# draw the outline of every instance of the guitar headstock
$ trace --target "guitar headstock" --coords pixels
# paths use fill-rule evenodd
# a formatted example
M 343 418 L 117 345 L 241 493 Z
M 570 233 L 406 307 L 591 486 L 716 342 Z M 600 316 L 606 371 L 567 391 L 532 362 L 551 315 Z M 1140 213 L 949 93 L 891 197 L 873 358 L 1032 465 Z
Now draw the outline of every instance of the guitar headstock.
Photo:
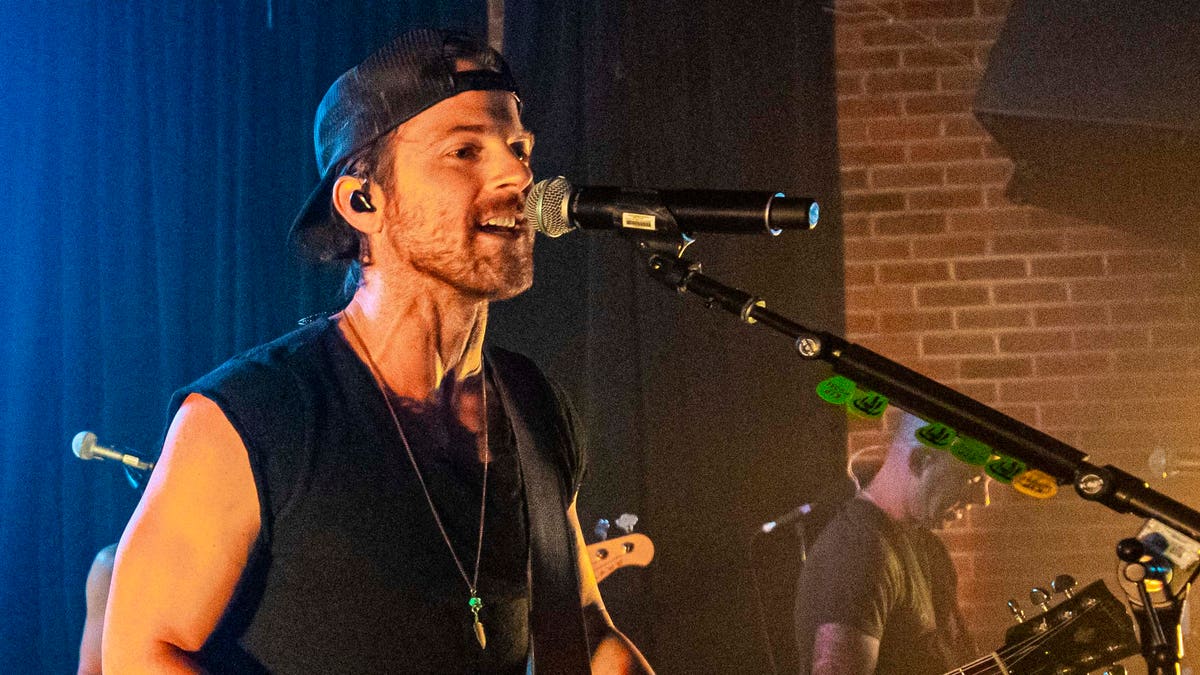
M 633 533 L 587 545 L 589 557 L 598 582 L 620 568 L 626 566 L 646 567 L 654 557 L 654 545 L 646 535 Z
M 1132 622 L 1123 603 L 1114 597 L 1102 581 L 1097 580 L 1057 605 L 1012 627 L 1006 632 L 1005 643 L 996 653 L 1003 661 L 1010 675 L 1083 675 L 1137 653 L 1139 648 Z

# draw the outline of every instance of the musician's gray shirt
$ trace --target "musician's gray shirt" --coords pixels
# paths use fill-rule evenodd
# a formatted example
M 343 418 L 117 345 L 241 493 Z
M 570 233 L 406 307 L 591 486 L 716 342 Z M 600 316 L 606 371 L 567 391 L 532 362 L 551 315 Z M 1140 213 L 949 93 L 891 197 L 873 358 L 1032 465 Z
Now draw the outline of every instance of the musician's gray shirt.
M 955 569 L 944 546 L 930 531 L 891 521 L 884 512 L 867 500 L 857 498 L 849 500 L 818 536 L 802 572 L 797 593 L 796 622 L 801 674 L 810 672 L 817 626 L 838 623 L 879 639 L 880 643 L 876 674 L 915 675 L 940 674 L 964 664 L 974 656 L 957 608 Z

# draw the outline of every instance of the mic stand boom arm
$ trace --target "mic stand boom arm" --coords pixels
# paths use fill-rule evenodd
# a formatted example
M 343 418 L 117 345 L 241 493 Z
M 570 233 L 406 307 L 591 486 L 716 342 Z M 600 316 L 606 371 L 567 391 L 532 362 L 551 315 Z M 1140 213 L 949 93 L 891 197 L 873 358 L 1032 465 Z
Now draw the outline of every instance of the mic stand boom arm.
M 726 286 L 702 274 L 698 263 L 652 251 L 648 257 L 650 275 L 681 293 L 690 292 L 702 297 L 708 306 L 717 306 L 735 315 L 748 324 L 759 323 L 791 338 L 801 358 L 830 362 L 834 372 L 888 397 L 898 406 L 926 420 L 942 423 L 1052 476 L 1059 485 L 1073 484 L 1077 493 L 1086 500 L 1096 501 L 1119 513 L 1133 513 L 1159 521 L 1195 539 L 1200 539 L 1200 513 L 1150 488 L 1144 481 L 1111 465 L 1099 467 L 1087 462 L 1087 454 L 885 357 L 834 335 L 809 329 L 765 308 L 764 302 L 746 292 Z

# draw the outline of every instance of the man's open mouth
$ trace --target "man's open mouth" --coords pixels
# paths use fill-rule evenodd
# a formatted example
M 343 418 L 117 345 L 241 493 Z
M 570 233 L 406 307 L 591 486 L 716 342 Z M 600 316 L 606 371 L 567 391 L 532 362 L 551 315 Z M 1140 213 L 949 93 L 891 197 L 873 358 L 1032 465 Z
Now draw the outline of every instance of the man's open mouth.
M 479 229 L 487 233 L 513 237 L 519 236 L 523 229 L 522 225 L 515 216 L 495 216 L 490 218 L 479 225 Z

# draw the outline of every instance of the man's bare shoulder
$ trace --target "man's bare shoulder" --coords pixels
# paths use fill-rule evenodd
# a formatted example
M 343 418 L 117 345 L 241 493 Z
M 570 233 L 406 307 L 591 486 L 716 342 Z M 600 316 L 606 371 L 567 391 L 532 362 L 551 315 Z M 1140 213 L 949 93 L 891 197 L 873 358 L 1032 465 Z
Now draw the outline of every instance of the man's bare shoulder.
M 111 568 L 114 563 L 117 546 L 118 544 L 114 543 L 100 549 L 93 558 L 92 569 L 94 570 L 107 568 L 111 570 Z
M 106 602 L 109 586 L 114 568 L 117 544 L 113 543 L 100 549 L 94 557 L 87 576 L 86 587 L 89 603 L 96 597 L 100 607 Z
M 210 516 L 225 516 L 227 526 L 237 526 L 243 531 L 258 528 L 258 498 L 244 441 L 221 409 L 213 400 L 197 393 L 187 395 L 176 413 L 166 437 L 162 454 L 147 487 L 142 506 L 149 510 L 162 509 L 171 517 L 190 520 L 195 516 L 194 505 L 204 503 Z
M 164 461 L 186 461 L 188 457 L 178 458 L 180 446 L 186 447 L 197 446 L 209 447 L 218 452 L 236 453 L 245 451 L 244 443 L 224 412 L 213 400 L 199 393 L 190 393 L 179 407 L 172 422 L 164 449 L 164 456 L 169 452 L 172 456 L 164 457 Z

